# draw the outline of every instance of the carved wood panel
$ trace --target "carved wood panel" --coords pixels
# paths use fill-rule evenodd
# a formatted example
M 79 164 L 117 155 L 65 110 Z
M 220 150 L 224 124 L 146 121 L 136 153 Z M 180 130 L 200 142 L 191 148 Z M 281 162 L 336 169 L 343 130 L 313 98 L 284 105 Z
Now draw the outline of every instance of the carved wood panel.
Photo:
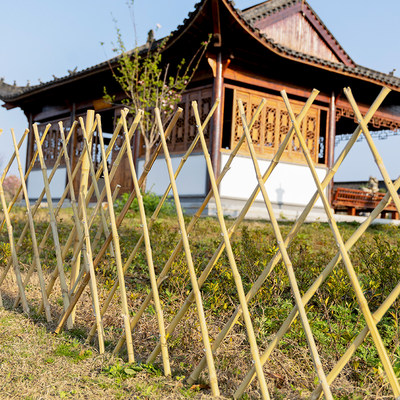
M 188 91 L 183 94 L 181 102 L 177 105 L 183 109 L 181 116 L 178 120 L 176 125 L 171 134 L 170 139 L 170 153 L 183 153 L 188 149 L 197 133 L 197 129 L 194 115 L 191 103 L 193 101 L 197 101 L 201 120 L 204 121 L 212 105 L 212 87 L 208 86 Z M 204 131 L 204 133 L 207 143 L 209 143 L 210 135 L 210 124 L 208 124 Z M 195 150 L 200 150 L 201 146 L 199 142 L 196 146 Z
M 233 148 L 239 140 L 243 132 L 242 123 L 237 103 L 238 99 L 242 100 L 248 122 L 250 121 L 263 97 L 267 100 L 266 105 L 255 122 L 251 131 L 252 140 L 256 151 L 259 155 L 271 157 L 275 154 L 288 132 L 291 125 L 290 118 L 283 101 L 280 97 L 268 94 L 264 94 L 247 90 L 235 89 L 234 93 L 233 116 L 231 140 L 231 148 Z M 301 124 L 300 128 L 311 154 L 313 161 L 317 164 L 319 149 L 320 111 L 318 107 L 312 106 Z M 292 139 L 288 144 L 282 157 L 284 161 L 300 162 L 304 163 L 305 159 L 303 155 L 298 137 L 295 134 Z M 291 100 L 291 105 L 296 115 L 300 112 L 303 103 Z M 248 147 L 245 142 L 240 149 L 241 153 L 248 153 Z
M 41 138 L 45 130 L 47 125 L 50 124 L 51 126 L 42 145 L 43 156 L 47 168 L 53 167 L 55 163 L 58 156 L 62 149 L 62 142 L 58 122 L 61 121 L 63 122 L 65 138 L 67 136 L 70 129 L 70 118 L 66 118 L 55 121 L 47 122 L 42 124 L 38 124 L 38 130 L 40 138 Z M 31 156 L 33 157 L 37 149 L 36 142 L 32 134 L 31 139 L 33 141 L 32 150 Z M 39 157 L 37 157 L 34 166 L 35 169 L 40 167 L 40 162 Z M 59 165 L 65 165 L 65 161 L 63 157 Z

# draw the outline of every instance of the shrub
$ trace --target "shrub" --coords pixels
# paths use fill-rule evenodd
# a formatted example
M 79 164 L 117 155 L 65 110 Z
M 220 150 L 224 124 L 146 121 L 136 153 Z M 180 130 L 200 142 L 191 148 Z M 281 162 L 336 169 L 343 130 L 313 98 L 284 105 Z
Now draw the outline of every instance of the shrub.
M 151 192 L 143 193 L 142 194 L 145 211 L 147 216 L 151 216 L 156 209 L 160 201 L 160 197 L 155 194 Z M 166 200 L 162 206 L 159 214 L 166 215 L 173 215 L 175 212 L 175 208 L 174 204 L 172 200 Z M 129 197 L 129 193 L 125 193 L 116 200 L 115 207 L 118 213 L 120 212 L 126 203 Z M 139 211 L 139 207 L 137 198 L 135 198 L 130 207 L 133 212 L 138 213 Z

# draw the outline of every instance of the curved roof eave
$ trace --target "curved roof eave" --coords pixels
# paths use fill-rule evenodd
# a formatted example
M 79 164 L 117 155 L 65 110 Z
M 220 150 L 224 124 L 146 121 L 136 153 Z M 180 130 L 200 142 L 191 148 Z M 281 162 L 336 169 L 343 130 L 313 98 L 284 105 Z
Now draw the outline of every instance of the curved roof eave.
M 339 74 L 379 85 L 385 85 L 397 91 L 400 91 L 400 78 L 364 67 L 357 65 L 355 67 L 347 66 L 342 63 L 336 63 L 300 52 L 291 49 L 275 42 L 262 33 L 244 18 L 241 11 L 235 8 L 231 0 L 217 0 L 224 4 L 226 8 L 232 16 L 243 29 L 266 48 L 281 57 Z M 69 80 L 73 81 L 99 72 L 107 68 L 118 60 L 118 56 L 70 75 L 47 82 L 39 85 L 26 87 L 21 87 L 18 94 L 5 93 L 1 90 L 2 83 L 0 83 L 0 99 L 11 104 L 20 101 L 27 97 L 58 86 Z M 171 47 L 192 25 L 209 0 L 204 0 L 197 2 L 194 9 L 177 29 L 171 33 L 170 38 L 166 44 L 165 49 Z
M 341 63 L 336 63 L 293 50 L 285 46 L 276 43 L 265 35 L 259 32 L 259 30 L 246 21 L 241 12 L 234 7 L 231 0 L 220 0 L 224 3 L 231 14 L 242 27 L 246 31 L 264 46 L 276 54 L 284 58 L 326 70 L 372 83 L 381 85 L 385 85 L 397 91 L 400 91 L 400 78 L 357 65 L 355 67 L 347 66 Z

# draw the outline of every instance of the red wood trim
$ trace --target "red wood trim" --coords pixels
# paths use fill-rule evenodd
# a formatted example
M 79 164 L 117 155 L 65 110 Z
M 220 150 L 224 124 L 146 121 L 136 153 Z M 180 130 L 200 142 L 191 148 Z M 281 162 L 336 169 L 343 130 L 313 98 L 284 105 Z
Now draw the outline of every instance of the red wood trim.
M 400 116 L 399 116 L 385 112 L 386 111 L 377 110 L 374 115 L 374 117 L 377 117 L 393 121 L 399 123 L 400 123 Z M 352 107 L 350 105 L 347 101 L 343 99 L 343 100 L 339 99 L 336 104 L 336 108 L 342 108 L 347 109 L 353 111 Z M 362 104 L 358 104 L 360 111 L 363 115 L 365 115 L 369 109 L 369 106 L 364 105 Z

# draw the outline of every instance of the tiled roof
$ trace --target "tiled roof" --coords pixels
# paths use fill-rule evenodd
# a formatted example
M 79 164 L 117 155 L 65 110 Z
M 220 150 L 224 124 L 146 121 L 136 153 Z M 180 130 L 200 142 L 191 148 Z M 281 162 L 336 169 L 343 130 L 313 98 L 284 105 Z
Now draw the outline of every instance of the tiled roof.
M 259 20 L 282 10 L 290 7 L 302 1 L 300 0 L 269 0 L 242 10 L 242 14 L 244 18 L 248 21 L 253 23 Z
M 50 87 L 58 85 L 63 83 L 73 78 L 77 78 L 81 76 L 90 75 L 91 73 L 95 73 L 105 69 L 109 69 L 110 65 L 114 64 L 119 58 L 119 56 L 110 59 L 103 62 L 87 68 L 80 71 L 70 73 L 70 74 L 63 77 L 58 78 L 56 77 L 50 81 L 41 83 L 37 85 L 18 86 L 5 83 L 3 78 L 0 79 L 0 99 L 4 101 L 11 101 L 18 98 L 19 96 L 23 95 Z M 139 52 L 147 51 L 149 46 L 144 45 L 139 47 Z M 162 41 L 162 39 L 154 42 L 153 45 L 155 46 Z M 132 49 L 128 54 L 133 51 Z
M 347 66 L 342 63 L 337 63 L 293 50 L 276 42 L 272 39 L 263 34 L 254 26 L 254 22 L 266 15 L 274 13 L 298 3 L 303 0 L 270 0 L 265 2 L 243 10 L 236 9 L 232 0 L 224 0 L 235 16 L 249 28 L 253 35 L 263 42 L 266 47 L 278 54 L 291 59 L 348 75 L 358 78 L 370 80 L 378 84 L 387 85 L 400 89 L 400 78 L 364 67 L 359 65 L 354 66 Z M 103 70 L 109 67 L 109 65 L 117 61 L 118 57 L 114 58 L 93 66 L 60 78 L 56 78 L 51 81 L 37 85 L 21 87 L 9 85 L 0 80 L 0 99 L 7 101 L 15 100 L 22 95 L 34 92 L 66 82 L 72 78 L 76 78 Z M 207 0 L 202 0 L 195 5 L 195 9 L 189 13 L 188 17 L 171 34 L 172 40 L 179 35 L 197 14 L 203 4 Z M 319 20 L 323 26 L 327 29 L 323 23 Z

